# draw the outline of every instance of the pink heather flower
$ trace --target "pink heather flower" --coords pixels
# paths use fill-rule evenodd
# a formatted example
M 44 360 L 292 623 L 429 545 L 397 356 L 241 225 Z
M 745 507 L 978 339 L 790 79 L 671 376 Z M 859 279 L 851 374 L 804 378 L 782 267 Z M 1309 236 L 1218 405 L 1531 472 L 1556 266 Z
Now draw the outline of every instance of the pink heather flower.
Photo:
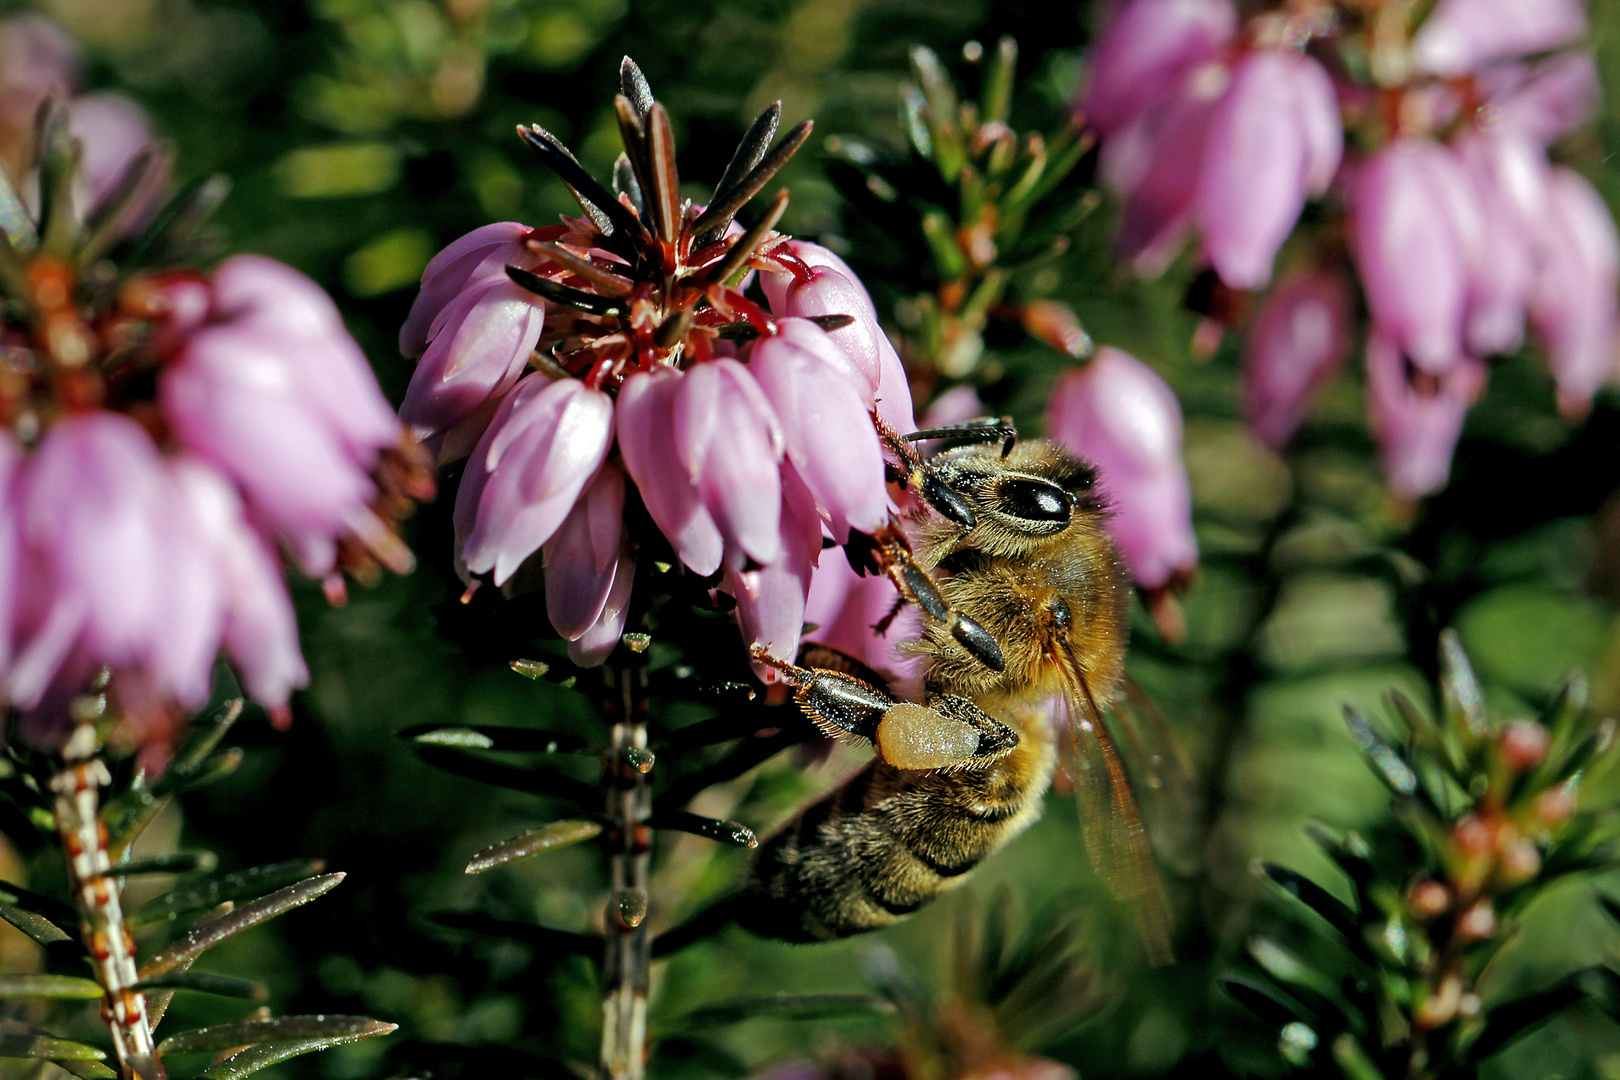
M 1605 202 L 1581 175 L 1561 166 L 1550 171 L 1544 212 L 1542 258 L 1531 299 L 1530 315 L 1556 381 L 1560 406 L 1567 416 L 1584 415 L 1596 390 L 1614 377 L 1616 360 L 1617 290 L 1620 286 L 1620 238 Z
M 1102 143 L 1099 165 L 1102 182 L 1124 202 L 1118 245 L 1121 254 L 1140 274 L 1151 275 L 1164 271 L 1191 229 L 1201 167 L 1214 109 L 1227 86 L 1228 76 L 1225 68 L 1210 63 L 1185 76 L 1174 94 L 1158 107 L 1143 113 Z
M 322 577 L 334 569 L 337 539 L 349 532 L 380 540 L 381 524 L 367 507 L 378 491 L 370 475 L 379 460 L 385 437 L 397 439 L 397 428 L 385 428 L 386 404 L 330 302 L 311 281 L 271 261 L 247 255 L 223 264 L 216 276 L 224 295 L 215 297 L 223 321 L 207 324 L 186 336 L 176 359 L 159 380 L 159 404 L 179 443 L 226 473 L 245 495 L 250 513 L 289 543 L 305 572 Z
M 837 347 L 812 351 L 781 335 L 756 342 L 750 353 L 748 367 L 781 422 L 788 455 L 815 502 L 825 510 L 834 540 L 846 544 L 851 527 L 872 533 L 887 519 L 888 507 L 882 451 L 868 412 L 869 404 L 854 384 L 824 356 Z M 809 336 L 828 335 L 813 324 L 799 324 Z
M 724 585 L 737 601 L 737 616 L 745 641 L 751 646 L 761 646 L 777 659 L 791 662 L 796 658 L 811 578 L 821 553 L 822 524 L 816 510 L 816 500 L 790 463 L 782 468 L 782 552 L 780 558 L 758 569 L 728 568 Z M 755 670 L 766 683 L 780 676 L 768 666 L 755 664 Z
M 29 461 L 23 476 L 19 516 L 30 588 L 40 598 L 41 608 L 31 613 L 30 640 L 12 668 L 6 695 L 24 708 L 37 703 L 71 646 L 79 641 L 104 664 L 141 668 L 149 661 L 153 641 L 163 632 L 164 536 L 169 490 L 162 460 L 149 436 L 132 419 L 109 412 L 95 411 L 64 419 L 51 428 Z
M 1351 298 L 1344 277 L 1332 270 L 1315 269 L 1286 278 L 1265 296 L 1246 337 L 1241 390 L 1245 415 L 1259 439 L 1274 449 L 1287 443 L 1308 412 L 1316 392 L 1346 362 L 1351 346 Z
M 1046 411 L 1047 434 L 1098 469 L 1100 485 L 1113 507 L 1109 527 L 1136 579 L 1147 590 L 1161 589 L 1197 564 L 1197 547 L 1191 526 L 1190 491 L 1181 452 L 1182 423 L 1179 405 L 1169 386 L 1145 364 L 1115 347 L 1102 347 L 1088 364 L 1065 372 L 1052 392 Z
M 616 422 L 618 442 L 626 471 L 637 486 L 650 516 L 686 566 L 703 577 L 714 573 L 720 565 L 724 544 L 718 527 L 697 492 L 678 454 L 675 435 L 675 398 L 686 373 L 674 368 L 630 375 L 618 395 Z
M 1514 352 L 1522 345 L 1525 309 L 1536 259 L 1536 237 L 1547 200 L 1547 165 L 1543 151 L 1526 138 L 1502 133 L 1470 133 L 1457 141 L 1455 150 L 1479 200 L 1483 236 L 1480 256 L 1473 261 L 1464 339 L 1467 350 L 1475 356 Z
M 23 164 L 24 148 L 31 144 L 33 125 L 40 105 L 49 97 L 66 98 L 78 82 L 78 50 L 71 38 L 53 22 L 41 15 L 23 14 L 0 20 L 0 147 L 0 151 L 15 168 Z
M 1552 50 L 1582 38 L 1588 29 L 1582 0 L 1441 0 L 1424 21 L 1412 43 L 1411 56 L 1416 69 L 1428 74 L 1450 76 L 1467 74 L 1493 62 Z
M 555 629 L 569 644 L 570 657 L 585 667 L 600 663 L 617 643 L 624 630 L 629 595 L 635 571 L 623 518 L 625 479 L 620 469 L 610 461 L 602 466 L 557 531 L 542 547 L 547 613 Z
M 1395 341 L 1374 329 L 1366 346 L 1367 405 L 1371 427 L 1379 446 L 1381 465 L 1393 493 L 1413 500 L 1440 490 L 1449 478 L 1450 466 L 1468 407 L 1484 386 L 1485 372 L 1483 362 L 1466 356 L 1438 377 L 1408 365 Z
M 556 533 L 582 491 L 602 465 L 612 441 L 613 405 L 609 396 L 572 379 L 549 380 L 537 372 L 524 379 L 505 400 L 472 454 L 456 503 L 460 560 L 471 575 L 492 572 L 496 584 L 503 584 L 529 556 Z
M 1481 76 L 1479 83 L 1491 102 L 1487 118 L 1493 129 L 1519 133 L 1546 146 L 1559 141 L 1579 128 L 1595 113 L 1601 101 L 1602 92 L 1594 58 L 1586 52 L 1565 52 L 1551 57 L 1532 67 L 1520 64 L 1504 65 Z
M 1233 69 L 1230 86 L 1213 109 L 1196 186 L 1195 207 L 1205 255 L 1228 286 L 1244 289 L 1262 288 L 1270 279 L 1273 259 L 1299 217 L 1308 195 L 1322 195 L 1336 173 L 1343 148 L 1342 127 L 1332 80 L 1313 58 L 1262 48 L 1248 53 Z
M 125 179 L 138 158 L 147 151 L 156 149 L 156 141 L 150 120 L 143 109 L 129 98 L 117 93 L 94 93 L 78 97 L 67 104 L 68 131 L 81 142 L 80 185 L 75 197 L 84 214 L 94 213 Z M 131 230 L 141 224 L 156 211 L 161 184 L 153 184 L 148 193 L 132 211 L 129 220 Z
M 825 644 L 857 658 L 875 670 L 891 677 L 891 690 L 915 676 L 918 658 L 902 651 L 899 644 L 917 638 L 920 620 L 914 608 L 903 608 L 884 637 L 877 634 L 873 628 L 894 609 L 899 593 L 885 575 L 858 576 L 844 557 L 830 552 L 816 568 L 805 603 L 804 622 L 816 627 L 805 635 L 805 640 Z
M 785 452 L 780 423 L 749 369 L 737 360 L 723 358 L 691 368 L 682 379 L 674 398 L 674 432 L 676 453 L 700 499 L 721 532 L 727 565 L 737 569 L 750 560 L 763 565 L 775 562 L 782 555 L 780 463 Z
M 1352 176 L 1351 205 L 1352 247 L 1375 329 L 1390 339 L 1421 369 L 1440 375 L 1457 363 L 1464 353 L 1463 328 L 1475 261 L 1483 257 L 1483 221 L 1477 197 L 1451 150 L 1425 139 L 1404 139 L 1388 145 L 1357 167 Z
M 400 349 L 407 357 L 420 358 L 399 413 L 417 438 L 426 441 L 443 464 L 465 456 L 493 414 L 491 403 L 520 379 L 544 327 L 544 302 L 510 281 L 505 266 L 533 267 L 537 260 L 523 245 L 532 231 L 514 222 L 487 225 L 455 241 L 432 260 L 424 272 L 422 286 L 400 335 Z
M 760 281 L 774 315 L 792 317 L 806 317 L 819 315 L 848 315 L 856 319 L 852 325 L 825 334 L 848 355 L 862 375 L 871 383 L 879 416 L 895 431 L 902 434 L 915 430 L 912 397 L 903 364 L 881 327 L 868 291 L 840 257 L 820 245 L 796 240 L 785 243 L 790 253 L 812 269 L 813 280 L 802 283 L 788 273 L 766 273 Z
M 1161 100 L 1167 88 L 1176 84 L 1186 72 L 1217 57 L 1236 36 L 1238 21 L 1237 7 L 1228 0 L 1131 0 L 1114 16 L 1090 53 L 1089 85 L 1079 104 L 1085 123 L 1108 136 Z

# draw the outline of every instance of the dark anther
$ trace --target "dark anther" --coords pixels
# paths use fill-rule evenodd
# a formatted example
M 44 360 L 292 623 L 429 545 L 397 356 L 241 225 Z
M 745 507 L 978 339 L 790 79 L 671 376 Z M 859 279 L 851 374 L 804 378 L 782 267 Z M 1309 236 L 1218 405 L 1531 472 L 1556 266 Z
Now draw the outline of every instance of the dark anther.
M 808 320 L 814 323 L 824 330 L 831 331 L 843 328 L 853 324 L 856 320 L 853 315 L 832 315 L 809 316 Z

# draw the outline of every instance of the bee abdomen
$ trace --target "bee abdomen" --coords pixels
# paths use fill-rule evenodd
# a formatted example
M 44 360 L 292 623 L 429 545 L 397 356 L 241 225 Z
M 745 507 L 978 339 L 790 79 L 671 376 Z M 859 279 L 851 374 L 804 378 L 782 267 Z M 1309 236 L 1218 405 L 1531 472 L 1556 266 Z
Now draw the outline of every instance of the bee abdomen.
M 1017 752 L 980 768 L 952 773 L 905 773 L 877 761 L 801 814 L 763 844 L 749 888 L 737 904 L 738 922 L 760 935 L 802 942 L 835 939 L 890 926 L 961 882 L 966 874 L 1035 819 L 1050 770 L 1034 767 Z

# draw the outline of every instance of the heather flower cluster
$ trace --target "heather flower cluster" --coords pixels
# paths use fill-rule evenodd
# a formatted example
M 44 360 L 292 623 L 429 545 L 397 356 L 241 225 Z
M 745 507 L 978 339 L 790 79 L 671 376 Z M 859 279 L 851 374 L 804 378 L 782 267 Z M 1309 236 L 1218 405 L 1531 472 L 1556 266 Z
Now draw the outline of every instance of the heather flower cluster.
M 1429 10 L 1329 4 L 1269 5 L 1245 17 L 1231 0 L 1131 0 L 1119 8 L 1095 48 L 1080 115 L 1102 138 L 1101 175 L 1123 204 L 1120 252 L 1145 274 L 1162 271 L 1190 235 L 1198 236 L 1198 258 L 1231 290 L 1266 290 L 1247 332 L 1244 407 L 1260 438 L 1280 447 L 1301 424 L 1317 388 L 1341 367 L 1354 347 L 1352 274 L 1371 320 L 1363 341 L 1369 419 L 1392 491 L 1417 498 L 1443 487 L 1467 408 L 1484 387 L 1487 357 L 1517 352 L 1531 334 L 1549 366 L 1563 413 L 1578 418 L 1615 370 L 1620 245 L 1611 215 L 1591 185 L 1573 169 L 1551 163 L 1548 150 L 1589 116 L 1599 92 L 1591 57 L 1575 49 L 1588 28 L 1580 0 L 1442 0 Z M 1304 206 L 1322 198 L 1326 223 L 1297 228 Z
M 216 658 L 223 650 L 253 697 L 280 715 L 307 677 L 282 567 L 288 560 L 341 595 L 340 571 L 408 570 L 411 559 L 391 525 L 431 485 L 331 299 L 308 278 L 266 257 L 236 256 L 207 273 L 186 266 L 118 267 L 101 253 L 183 249 L 184 236 L 146 234 L 136 226 L 163 179 L 160 156 L 137 151 L 110 183 L 71 169 L 75 158 L 91 164 L 127 146 L 77 148 L 75 119 L 50 112 L 25 183 L 53 194 L 42 217 L 14 220 L 0 258 L 6 313 L 0 334 L 0 678 L 26 738 L 51 747 L 65 734 L 69 702 L 108 676 L 129 738 L 159 762 L 182 714 L 208 700 Z M 197 217 L 196 192 L 174 220 Z M 85 226 L 80 198 L 102 211 Z
M 525 127 L 519 134 L 577 194 L 586 216 L 541 229 L 510 222 L 485 226 L 452 243 L 431 262 L 400 339 L 402 351 L 419 362 L 399 415 L 442 464 L 468 457 L 455 505 L 456 554 L 463 574 L 508 587 L 520 567 L 539 552 L 550 620 L 579 665 L 600 664 L 626 631 L 637 573 L 665 551 L 733 597 L 745 638 L 786 660 L 796 654 L 810 579 L 824 544 L 881 528 L 890 513 L 875 412 L 899 432 L 914 428 L 905 374 L 862 285 L 835 254 L 773 231 L 787 199 L 780 193 L 759 223 L 745 233 L 732 219 L 809 133 L 803 124 L 771 149 L 779 109 L 773 105 L 751 128 L 706 207 L 680 200 L 667 114 L 627 59 L 618 110 L 625 147 L 611 192 L 597 184 L 546 131 Z M 661 536 L 632 536 L 626 506 L 638 499 Z M 758 271 L 769 307 L 759 306 L 740 289 Z

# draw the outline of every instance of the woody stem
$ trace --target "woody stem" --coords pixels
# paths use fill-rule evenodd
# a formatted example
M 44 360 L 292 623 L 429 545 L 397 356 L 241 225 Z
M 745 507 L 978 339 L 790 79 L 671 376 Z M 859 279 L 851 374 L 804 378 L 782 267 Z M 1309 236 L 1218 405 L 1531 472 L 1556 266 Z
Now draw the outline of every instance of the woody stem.
M 604 770 L 607 816 L 612 824 L 608 833 L 611 889 L 605 916 L 606 953 L 603 972 L 603 1026 L 599 1075 L 606 1080 L 641 1080 L 646 1062 L 646 1021 L 652 944 L 646 927 L 650 846 L 651 784 L 647 768 L 646 666 L 644 657 L 634 654 L 604 666 L 604 712 L 611 725 L 611 744 Z

